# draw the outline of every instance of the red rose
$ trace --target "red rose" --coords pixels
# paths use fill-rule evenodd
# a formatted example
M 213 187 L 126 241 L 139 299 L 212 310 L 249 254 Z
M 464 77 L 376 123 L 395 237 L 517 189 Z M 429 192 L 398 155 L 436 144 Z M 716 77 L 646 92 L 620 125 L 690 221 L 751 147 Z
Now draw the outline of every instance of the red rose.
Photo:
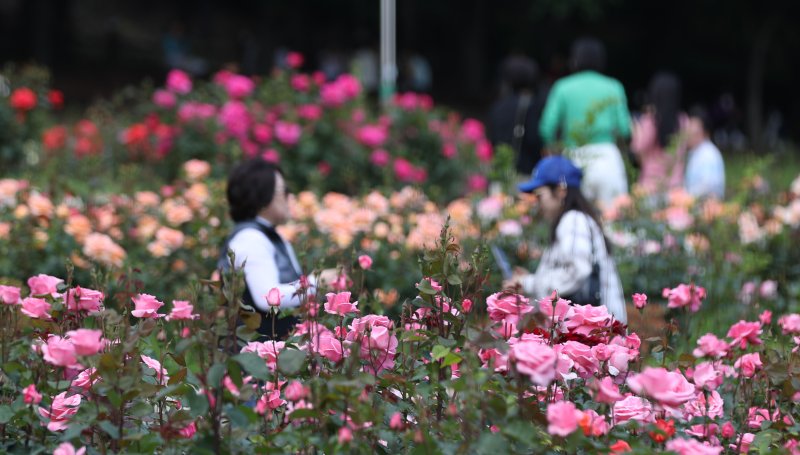
M 63 107 L 64 100 L 64 96 L 62 91 L 57 90 L 51 90 L 48 94 L 48 100 L 51 106 L 55 109 L 59 109 Z
M 37 103 L 37 96 L 32 90 L 26 87 L 22 87 L 13 91 L 10 97 L 10 103 L 13 108 L 20 111 L 28 111 L 33 109 Z

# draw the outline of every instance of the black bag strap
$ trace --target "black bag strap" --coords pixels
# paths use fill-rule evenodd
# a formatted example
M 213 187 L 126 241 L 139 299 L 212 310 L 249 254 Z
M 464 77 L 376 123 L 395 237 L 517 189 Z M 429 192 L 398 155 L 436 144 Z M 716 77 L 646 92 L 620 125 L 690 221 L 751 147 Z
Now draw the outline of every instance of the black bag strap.
M 531 94 L 527 93 L 520 94 L 519 101 L 518 101 L 514 127 L 512 131 L 512 147 L 518 157 L 521 153 L 523 140 L 525 136 L 526 132 L 525 126 L 532 98 Z

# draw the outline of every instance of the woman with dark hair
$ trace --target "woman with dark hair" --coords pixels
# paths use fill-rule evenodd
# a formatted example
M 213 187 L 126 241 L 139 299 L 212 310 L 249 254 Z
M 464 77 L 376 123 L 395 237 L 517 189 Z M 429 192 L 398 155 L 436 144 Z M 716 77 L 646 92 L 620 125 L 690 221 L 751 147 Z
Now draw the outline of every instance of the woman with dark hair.
M 564 156 L 553 156 L 542 159 L 537 165 L 531 180 L 519 185 L 520 192 L 534 193 L 537 197 L 542 214 L 552 225 L 550 243 L 544 252 L 536 272 L 516 275 L 506 285 L 520 284 L 527 294 L 537 299 L 547 297 L 555 290 L 563 298 L 571 300 L 576 304 L 604 305 L 616 320 L 627 324 L 627 316 L 621 283 L 598 217 L 593 206 L 581 193 L 582 171 Z
M 640 163 L 640 173 L 637 184 L 647 195 L 683 185 L 683 172 L 681 164 L 685 149 L 680 142 L 675 141 L 675 154 L 670 154 L 668 150 L 680 128 L 681 118 L 685 117 L 680 111 L 680 103 L 681 89 L 679 80 L 673 73 L 659 72 L 651 80 L 648 91 L 648 102 L 641 117 L 634 122 L 632 133 L 631 150 L 637 156 Z
M 234 253 L 234 268 L 243 268 L 246 288 L 243 298 L 244 303 L 263 315 L 259 333 L 267 338 L 272 336 L 272 321 L 267 296 L 272 289 L 278 289 L 280 296 L 278 308 L 282 309 L 299 307 L 302 303 L 301 282 L 302 270 L 291 245 L 283 239 L 275 228 L 289 220 L 289 213 L 286 185 L 281 169 L 274 164 L 258 159 L 242 162 L 231 173 L 228 180 L 227 193 L 231 217 L 236 224 L 221 250 L 218 266 L 219 270 L 230 270 L 229 251 Z M 324 270 L 319 277 L 308 276 L 308 293 L 315 294 L 318 281 L 331 282 L 336 276 L 336 270 Z M 275 326 L 275 336 L 280 339 L 288 335 L 296 322 L 296 318 L 281 318 Z

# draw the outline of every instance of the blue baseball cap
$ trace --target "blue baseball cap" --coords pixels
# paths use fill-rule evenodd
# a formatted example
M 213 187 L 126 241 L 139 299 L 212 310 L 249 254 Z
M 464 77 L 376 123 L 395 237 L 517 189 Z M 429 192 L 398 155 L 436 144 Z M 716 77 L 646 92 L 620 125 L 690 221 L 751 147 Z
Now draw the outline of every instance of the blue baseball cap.
M 531 180 L 518 185 L 519 192 L 529 193 L 538 188 L 549 185 L 559 185 L 564 184 L 568 187 L 580 187 L 583 174 L 581 170 L 572 163 L 568 158 L 559 155 L 542 158 L 537 164 L 532 173 Z

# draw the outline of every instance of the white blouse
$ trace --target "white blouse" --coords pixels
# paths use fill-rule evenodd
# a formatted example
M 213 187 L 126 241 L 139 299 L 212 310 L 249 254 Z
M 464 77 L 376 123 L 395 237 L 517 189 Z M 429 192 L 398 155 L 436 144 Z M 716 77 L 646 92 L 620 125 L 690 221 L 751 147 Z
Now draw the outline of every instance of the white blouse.
M 279 271 L 275 259 L 275 247 L 266 235 L 256 228 L 245 228 L 238 232 L 230 241 L 228 247 L 235 254 L 235 268 L 241 268 L 244 263 L 244 274 L 246 283 L 254 303 L 261 311 L 269 311 L 269 306 L 265 297 L 272 288 L 278 288 L 281 295 L 280 308 L 291 308 L 298 307 L 301 303 L 301 296 L 297 293 L 300 286 L 299 280 L 289 283 L 280 284 L 279 279 Z M 301 269 L 291 244 L 282 239 L 286 247 L 295 270 L 301 275 Z M 313 276 L 308 276 L 310 286 L 309 293 L 314 295 L 316 282 Z M 257 218 L 257 222 L 269 225 L 271 224 L 262 218 Z
M 555 290 L 560 294 L 570 294 L 576 291 L 591 274 L 593 261 L 592 252 L 600 266 L 601 300 L 615 319 L 627 324 L 626 307 L 621 283 L 613 260 L 608 253 L 601 229 L 591 217 L 577 210 L 570 210 L 562 216 L 556 229 L 556 241 L 545 250 L 535 273 L 524 276 L 521 283 L 526 293 L 536 299 L 547 297 Z

